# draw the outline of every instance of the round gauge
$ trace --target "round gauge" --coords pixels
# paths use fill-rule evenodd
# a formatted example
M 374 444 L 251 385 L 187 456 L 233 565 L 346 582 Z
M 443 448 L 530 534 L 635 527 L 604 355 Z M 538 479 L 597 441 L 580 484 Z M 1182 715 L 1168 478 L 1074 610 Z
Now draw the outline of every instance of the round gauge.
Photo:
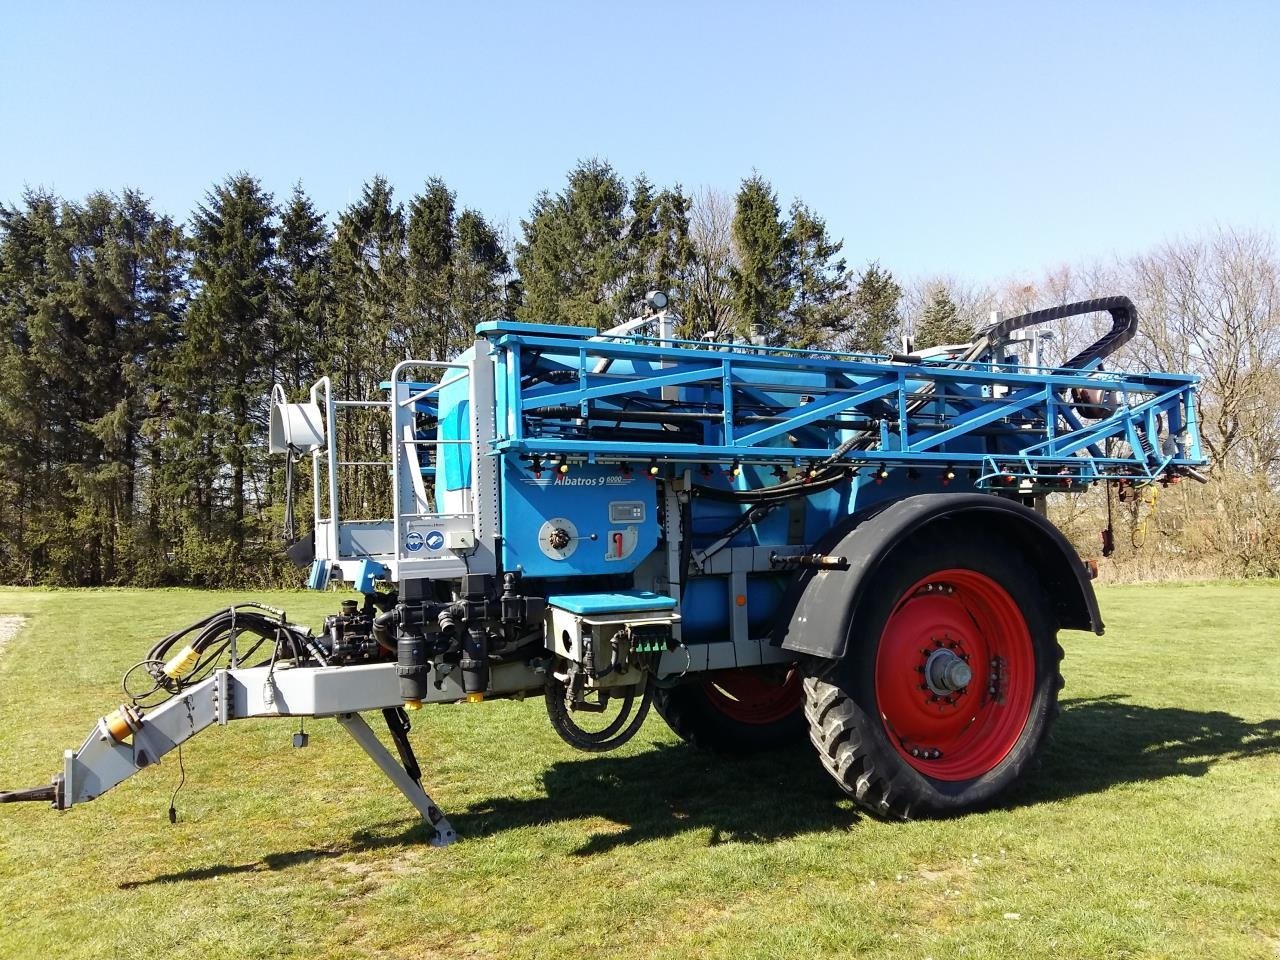
M 538 532 L 538 543 L 543 555 L 554 560 L 564 560 L 571 556 L 577 548 L 578 534 L 576 526 L 569 519 L 558 517 L 545 521 Z

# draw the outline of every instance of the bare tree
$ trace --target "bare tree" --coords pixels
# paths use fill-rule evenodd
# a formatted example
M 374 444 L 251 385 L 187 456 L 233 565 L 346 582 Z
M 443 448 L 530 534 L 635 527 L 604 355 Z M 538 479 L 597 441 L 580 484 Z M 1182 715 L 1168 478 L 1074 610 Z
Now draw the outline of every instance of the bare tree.
M 690 233 L 696 253 L 688 281 L 687 298 L 684 310 L 685 335 L 697 338 L 710 334 L 716 340 L 727 339 L 735 329 L 737 321 L 729 278 L 730 268 L 737 263 L 732 241 L 733 198 L 722 191 L 705 186 L 694 195 L 690 219 Z
M 1116 270 L 1097 263 L 1082 266 L 1062 265 L 1045 271 L 1038 276 L 1014 278 L 1001 285 L 993 295 L 997 309 L 1007 316 L 1123 292 L 1120 288 Z M 1045 363 L 1057 364 L 1074 355 L 1098 337 L 1109 324 L 1109 318 L 1100 315 L 1092 317 L 1071 317 L 1052 322 L 1046 327 L 1053 335 L 1044 349 Z
M 1131 262 L 1134 288 L 1146 323 L 1132 353 L 1146 368 L 1189 371 L 1202 376 L 1201 413 L 1204 444 L 1215 469 L 1229 468 L 1275 480 L 1280 464 L 1280 268 L 1271 238 L 1260 233 L 1220 230 L 1204 237 L 1169 243 Z

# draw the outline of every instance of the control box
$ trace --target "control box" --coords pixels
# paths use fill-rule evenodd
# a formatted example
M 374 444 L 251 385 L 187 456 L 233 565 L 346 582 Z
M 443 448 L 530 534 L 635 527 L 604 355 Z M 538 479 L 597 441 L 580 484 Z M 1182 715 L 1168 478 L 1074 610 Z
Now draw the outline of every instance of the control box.
M 559 470 L 559 463 L 546 463 L 536 472 L 527 461 L 504 458 L 501 495 L 503 568 L 532 577 L 554 577 L 631 572 L 655 549 L 658 539 L 656 484 L 648 475 L 622 469 L 616 465 L 572 464 L 567 472 Z

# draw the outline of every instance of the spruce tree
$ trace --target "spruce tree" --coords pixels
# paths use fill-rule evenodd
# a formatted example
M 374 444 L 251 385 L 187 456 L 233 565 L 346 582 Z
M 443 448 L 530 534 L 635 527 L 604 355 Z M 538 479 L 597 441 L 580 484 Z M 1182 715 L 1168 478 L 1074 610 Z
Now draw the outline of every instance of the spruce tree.
M 136 584 L 150 586 L 177 583 L 180 573 L 169 564 L 173 544 L 182 541 L 184 516 L 179 506 L 181 493 L 165 485 L 170 474 L 164 452 L 174 421 L 175 405 L 184 401 L 169 388 L 165 379 L 178 349 L 189 296 L 189 247 L 183 228 L 167 215 L 156 215 L 140 242 L 137 308 L 145 333 L 143 350 L 138 365 L 141 385 L 139 414 L 141 495 L 138 507 L 141 512 L 129 579 Z
M 295 395 L 325 372 L 319 369 L 319 351 L 327 336 L 327 326 L 332 307 L 332 288 L 329 257 L 329 232 L 325 220 L 298 183 L 281 211 L 277 247 L 278 271 L 273 291 L 271 316 L 274 328 L 272 340 L 276 347 L 272 381 L 279 380 Z
M 197 287 L 184 326 L 184 334 L 171 384 L 177 394 L 186 394 L 191 409 L 178 417 L 191 465 L 200 529 L 229 545 L 225 560 L 236 565 L 252 532 L 248 507 L 247 482 L 261 472 L 261 436 L 265 423 L 275 347 L 270 341 L 267 320 L 271 305 L 275 264 L 275 208 L 271 197 L 252 176 L 238 173 L 212 189 L 191 219 L 192 277 Z M 221 572 L 206 563 L 204 574 L 215 577 Z
M 734 294 L 734 304 L 741 328 L 739 334 L 745 336 L 763 335 L 766 343 L 773 345 L 785 344 L 790 336 L 785 319 L 794 297 L 792 281 L 795 257 L 792 239 L 782 219 L 776 195 L 768 182 L 757 174 L 744 181 L 737 195 L 732 230 L 737 262 L 729 271 Z
M 635 181 L 630 204 L 631 218 L 628 233 L 626 281 L 616 299 L 615 310 L 618 319 L 625 320 L 637 315 L 645 295 L 652 289 L 674 295 L 683 302 L 690 284 L 695 253 L 690 235 L 689 215 L 692 202 L 679 186 L 655 192 L 644 176 Z
M 566 187 L 558 194 L 541 193 L 536 199 L 528 219 L 522 221 L 523 238 L 516 244 L 516 264 L 522 283 L 525 298 L 517 313 L 520 319 L 605 328 L 627 317 L 631 310 L 619 310 L 617 296 L 624 283 L 627 267 L 628 190 L 623 180 L 607 162 L 594 160 L 580 162 L 570 173 Z
M 477 324 L 509 316 L 514 309 L 510 260 L 499 233 L 476 211 L 465 208 L 457 219 L 452 272 L 454 283 L 451 301 L 456 320 L 454 328 L 458 342 L 447 344 L 447 351 L 450 355 L 470 342 Z
M 687 287 L 694 254 L 689 234 L 690 201 L 678 187 L 659 190 L 642 174 L 629 188 L 617 172 L 602 160 L 580 162 L 569 174 L 567 188 L 555 195 L 540 193 L 527 220 L 522 221 L 523 238 L 516 244 L 516 265 L 520 278 L 518 316 L 523 319 L 606 328 L 638 316 L 646 292 L 656 289 L 681 295 Z
M 154 389 L 155 358 L 171 340 L 181 296 L 180 232 L 133 190 L 117 197 L 95 192 L 82 203 L 66 202 L 44 193 L 28 193 L 21 208 L 0 208 L 0 361 L 0 575 L 10 580 L 85 585 L 122 582 L 128 576 L 146 582 L 157 568 L 150 542 L 138 525 L 138 506 L 153 499 L 150 439 L 144 427 Z
M 975 333 L 972 323 L 960 316 L 957 307 L 944 284 L 939 283 L 934 286 L 918 322 L 915 326 L 914 348 L 920 350 L 935 346 L 969 343 L 974 337 Z
M 849 289 L 850 273 L 840 253 L 844 244 L 830 238 L 824 221 L 799 201 L 792 205 L 787 241 L 794 259 L 792 281 L 794 291 L 787 333 L 787 344 L 796 347 L 829 349 L 847 341 L 854 325 L 853 300 Z
M 410 355 L 426 359 L 448 359 L 452 347 L 460 339 L 451 310 L 455 232 L 455 195 L 439 178 L 428 181 L 425 192 L 410 201 L 407 226 L 406 309 L 407 340 Z
M 57 359 L 60 352 L 58 329 L 60 312 L 54 292 L 54 271 L 67 260 L 58 238 L 60 202 L 50 192 L 27 190 L 19 207 L 0 207 L 0 319 L 5 333 L 0 346 L 0 495 L 0 554 L 8 580 L 27 583 L 59 582 L 49 571 L 50 543 L 57 540 L 52 525 L 64 512 L 61 501 L 64 485 L 56 473 L 67 451 L 56 443 L 59 431 L 67 426 L 59 407 L 73 399 L 61 387 Z
M 653 290 L 674 294 L 682 300 L 688 287 L 695 253 L 690 235 L 689 217 L 692 201 L 678 186 L 657 191 L 646 176 L 640 175 L 632 184 L 624 254 L 626 267 L 614 305 L 615 317 L 619 322 L 637 316 L 646 294 Z
M 890 348 L 890 341 L 901 327 L 900 308 L 902 290 L 889 271 L 882 269 L 878 262 L 871 262 L 862 272 L 854 288 L 852 302 L 854 322 L 848 341 L 843 346 L 847 350 L 881 353 Z
M 383 399 L 379 384 L 406 355 L 411 334 L 405 320 L 407 258 L 405 213 L 387 180 L 379 175 L 365 184 L 359 199 L 343 211 L 337 222 L 332 248 L 334 295 L 334 318 L 325 352 L 336 395 L 346 398 L 368 400 Z M 370 409 L 349 411 L 341 417 L 337 428 L 340 444 L 352 460 L 389 463 L 392 453 L 388 419 L 383 412 Z M 347 517 L 369 518 L 390 515 L 390 497 L 384 467 L 343 467 L 338 478 L 341 509 Z

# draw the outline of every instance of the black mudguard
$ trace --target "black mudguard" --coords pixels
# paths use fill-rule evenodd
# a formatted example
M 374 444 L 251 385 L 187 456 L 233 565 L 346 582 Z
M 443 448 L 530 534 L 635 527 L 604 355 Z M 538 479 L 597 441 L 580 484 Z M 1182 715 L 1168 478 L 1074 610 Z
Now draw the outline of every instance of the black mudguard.
M 844 557 L 848 567 L 801 570 L 790 585 L 777 621 L 779 626 L 773 642 L 786 650 L 831 659 L 842 658 L 863 593 L 877 570 L 899 549 L 911 549 L 912 539 L 929 536 L 930 528 L 961 529 L 968 537 L 999 539 L 1021 554 L 1038 572 L 1062 628 L 1104 632 L 1093 588 L 1081 558 L 1063 534 L 1042 515 L 1016 502 L 995 495 L 968 493 L 915 495 L 883 504 L 853 515 L 835 527 L 812 547 L 815 554 Z

